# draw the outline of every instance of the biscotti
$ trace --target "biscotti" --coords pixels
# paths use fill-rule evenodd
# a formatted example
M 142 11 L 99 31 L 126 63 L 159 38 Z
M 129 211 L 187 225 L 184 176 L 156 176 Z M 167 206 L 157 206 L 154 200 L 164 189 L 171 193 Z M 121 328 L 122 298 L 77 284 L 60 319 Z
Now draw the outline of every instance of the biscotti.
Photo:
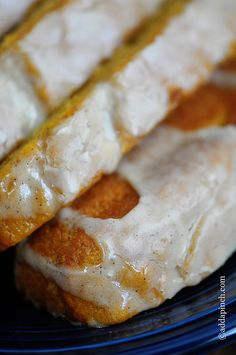
M 167 299 L 171 298 L 184 287 L 196 284 L 220 267 L 236 248 L 236 199 L 236 127 L 229 124 L 236 113 L 236 106 L 232 111 L 232 104 L 236 97 L 236 90 L 215 87 L 211 84 L 200 90 L 169 117 L 166 125 L 157 130 L 123 160 L 116 173 L 102 178 L 98 183 L 70 206 L 62 210 L 53 221 L 47 224 L 19 246 L 16 267 L 16 281 L 18 286 L 30 300 L 40 306 L 46 306 L 52 314 L 66 317 L 74 322 L 81 322 L 94 326 L 103 326 L 121 322 L 144 310 L 157 306 Z
M 163 0 L 111 0 L 107 1 L 101 0 L 45 0 L 40 3 L 22 23 L 19 27 L 3 40 L 0 47 L 0 160 L 4 157 L 33 131 L 41 123 L 45 120 L 50 112 L 57 107 L 74 91 L 83 85 L 100 62 L 109 58 L 117 47 L 128 40 L 132 39 L 138 29 L 142 27 L 149 16 L 155 12 Z
M 167 113 L 187 95 L 208 78 L 215 66 L 231 54 L 236 38 L 236 29 L 234 17 L 236 13 L 236 3 L 231 0 L 196 0 L 189 3 L 177 0 L 165 3 L 160 12 L 146 27 L 135 41 L 121 48 L 109 62 L 101 66 L 88 84 L 61 107 L 33 137 L 30 141 L 12 155 L 0 168 L 0 239 L 1 249 L 9 247 L 29 235 L 44 223 L 52 218 L 60 208 L 68 204 L 89 187 L 104 173 L 110 173 L 115 170 L 122 156 L 166 117 Z

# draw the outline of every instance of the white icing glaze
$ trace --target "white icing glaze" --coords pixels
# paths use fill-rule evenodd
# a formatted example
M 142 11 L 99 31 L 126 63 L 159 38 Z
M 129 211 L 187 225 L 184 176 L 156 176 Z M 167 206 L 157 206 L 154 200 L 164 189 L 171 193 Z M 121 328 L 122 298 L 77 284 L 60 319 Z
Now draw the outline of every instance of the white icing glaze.
M 91 267 L 87 268 L 82 271 L 78 270 L 69 270 L 65 268 L 56 266 L 51 263 L 41 256 L 37 254 L 23 242 L 18 248 L 18 260 L 25 261 L 41 272 L 43 267 L 43 275 L 48 278 L 54 280 L 62 289 L 75 295 L 79 295 L 83 299 L 93 302 L 96 300 L 97 304 L 108 309 L 123 309 L 127 307 L 131 307 L 131 311 L 139 305 L 140 308 L 145 309 L 145 303 L 134 290 L 120 287 L 119 282 L 113 281 L 114 272 L 118 268 L 118 264 L 122 269 L 122 264 L 118 258 L 109 261 L 101 268 Z M 91 320 L 90 326 L 101 326 L 95 320 Z
M 30 164 L 25 158 L 16 165 L 15 170 L 17 173 L 17 179 L 14 180 L 14 177 L 10 174 L 0 181 L 1 190 L 4 190 L 4 187 L 14 182 L 14 187 L 7 197 L 7 203 L 0 203 L 0 213 L 1 217 L 10 217 L 14 214 L 15 218 L 22 216 L 26 218 L 30 218 L 36 215 L 51 213 L 58 208 L 58 200 L 55 199 L 55 195 L 53 191 L 53 187 L 47 185 L 47 181 L 44 177 L 42 165 L 42 162 L 44 158 L 42 154 L 37 154 L 30 160 Z M 43 203 L 39 203 L 38 191 L 43 191 L 44 199 Z
M 5 32 L 11 28 L 14 24 L 20 20 L 20 19 L 28 9 L 36 0 L 0 0 L 0 36 Z
M 31 206 L 36 205 L 26 215 L 31 212 L 32 216 L 41 210 L 34 198 L 39 185 L 32 176 L 31 172 L 36 172 L 46 187 L 42 189 L 42 193 L 48 195 L 48 190 L 52 196 L 53 204 L 46 207 L 53 212 L 54 204 L 62 206 L 71 201 L 81 192 L 81 188 L 89 185 L 93 179 L 101 172 L 110 172 L 114 171 L 121 157 L 120 149 L 114 126 L 119 123 L 125 127 L 131 135 L 137 136 L 147 134 L 151 128 L 163 119 L 172 106 L 170 95 L 173 88 L 187 92 L 192 89 L 210 74 L 212 67 L 225 56 L 236 38 L 236 27 L 233 14 L 236 14 L 236 2 L 232 0 L 220 1 L 222 0 L 195 0 L 189 4 L 183 13 L 171 20 L 162 34 L 151 44 L 144 49 L 122 70 L 109 81 L 97 84 L 92 92 L 77 112 L 60 124 L 46 139 L 39 143 L 41 151 L 40 158 L 37 163 L 34 155 L 29 157 L 26 168 L 26 161 L 21 161 L 14 169 L 12 176 L 24 176 L 24 181 L 30 181 L 28 188 L 32 193 L 23 197 L 18 185 L 22 182 L 17 179 L 15 190 L 6 201 L 2 199 L 0 210 L 2 217 L 15 217 L 14 211 L 16 204 L 21 216 L 25 216 L 25 201 Z M 5 181 L 0 182 L 4 190 Z
M 236 127 L 213 128 L 187 134 L 171 128 L 162 128 L 153 133 L 149 138 L 124 159 L 118 170 L 140 193 L 140 201 L 136 207 L 121 219 L 103 219 L 87 217 L 70 208 L 62 209 L 57 218 L 69 228 L 80 227 L 100 245 L 105 254 L 104 261 L 98 266 L 80 268 L 59 267 L 40 255 L 35 253 L 25 241 L 18 249 L 18 260 L 26 262 L 62 288 L 70 293 L 112 310 L 117 307 L 121 310 L 129 307 L 130 312 L 138 312 L 159 305 L 161 301 L 152 293 L 155 286 L 163 295 L 164 299 L 171 298 L 182 288 L 189 285 L 194 285 L 221 266 L 236 248 L 236 225 L 235 221 L 236 201 Z M 145 276 L 150 286 L 144 298 L 132 288 L 123 287 L 116 275 L 128 265 L 130 265 L 137 271 L 145 270 Z M 195 240 L 195 247 L 190 254 L 190 247 Z
M 163 0 L 72 0 L 64 7 L 47 15 L 20 43 L 20 47 L 28 56 L 41 75 L 39 84 L 45 86 L 52 106 L 57 105 L 73 91 L 83 84 L 87 79 L 92 71 L 100 61 L 111 56 L 112 52 L 120 45 L 126 33 L 135 28 L 146 16 L 150 15 Z
M 47 115 L 44 104 L 39 102 L 35 89 L 35 85 L 45 86 L 49 94 L 49 100 L 54 107 L 58 104 L 74 90 L 79 88 L 88 78 L 98 63 L 102 60 L 111 56 L 113 52 L 121 43 L 125 35 L 134 28 L 160 4 L 162 0 L 113 0 L 108 2 L 104 0 L 74 0 L 52 12 L 46 16 L 27 34 L 17 43 L 17 59 L 13 49 L 0 57 L 0 84 L 1 88 L 0 97 L 0 160 L 6 156 L 21 140 L 26 138 L 39 124 Z M 26 73 L 19 58 L 20 55 L 32 62 L 38 71 L 37 77 L 29 77 L 34 74 Z M 14 64 L 13 72 L 6 70 L 6 61 Z M 13 1 L 10 1 L 6 10 L 13 7 Z
M 29 217 L 42 213 L 54 213 L 53 211 L 58 208 L 58 203 L 67 203 L 76 197 L 78 192 L 78 187 L 81 190 L 87 183 L 88 179 L 93 179 L 95 175 L 102 171 L 108 173 L 112 172 L 116 168 L 121 157 L 121 151 L 120 144 L 113 126 L 113 103 L 110 92 L 105 84 L 100 84 L 80 111 L 76 112 L 71 119 L 58 127 L 48 139 L 47 141 L 42 143 L 37 152 L 33 151 L 31 156 L 27 159 L 20 160 L 14 168 L 11 174 L 0 182 L 1 189 L 3 190 L 4 186 L 8 186 L 13 177 L 17 177 L 13 190 L 7 198 L 7 203 L 0 203 L 0 216 L 11 217 L 11 215 Z M 43 191 L 46 201 L 40 207 L 37 198 L 37 191 Z M 24 187 L 22 190 L 22 183 Z
M 44 115 L 44 110 L 30 83 L 25 73 L 20 57 L 12 52 L 1 56 L 0 59 L 0 159 L 6 154 L 20 141 L 30 134 L 35 127 L 41 122 Z
M 50 186 L 55 185 L 63 192 L 66 202 L 73 200 L 84 185 L 85 187 L 88 181 L 93 179 L 99 172 L 109 173 L 115 170 L 121 158 L 121 150 L 119 141 L 113 123 L 114 105 L 112 96 L 108 86 L 105 84 L 100 84 L 93 92 L 91 96 L 85 103 L 82 109 L 74 114 L 70 120 L 61 125 L 54 131 L 53 136 L 48 139 L 46 155 L 50 157 L 50 151 L 53 151 L 53 156 L 50 162 L 48 159 L 45 169 L 45 176 Z
M 161 35 L 157 37 L 153 44 L 147 47 L 127 66 L 125 70 L 117 75 L 116 82 L 116 94 L 118 98 L 118 114 L 124 127 L 134 136 L 145 134 L 162 119 L 168 111 L 171 103 L 169 96 L 171 89 L 177 89 L 184 92 L 190 91 L 209 76 L 209 69 L 223 59 L 236 37 L 236 23 L 234 17 L 236 10 L 236 2 L 232 0 L 225 1 L 219 0 L 196 0 L 189 4 L 183 13 L 173 19 Z

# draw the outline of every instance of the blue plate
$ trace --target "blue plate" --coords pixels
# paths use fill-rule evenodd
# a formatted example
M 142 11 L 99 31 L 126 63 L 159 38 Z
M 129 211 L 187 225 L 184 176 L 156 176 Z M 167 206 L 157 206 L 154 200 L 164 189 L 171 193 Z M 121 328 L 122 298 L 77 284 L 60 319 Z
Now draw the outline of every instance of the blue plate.
M 236 341 L 236 267 L 235 263 L 236 253 L 220 270 L 196 287 L 189 288 L 182 291 L 172 300 L 164 303 L 161 307 L 143 313 L 129 321 L 120 325 L 102 329 L 92 329 L 82 326 L 75 327 L 62 320 L 56 320 L 44 311 L 37 310 L 29 303 L 24 301 L 22 297 L 15 289 L 13 279 L 13 265 L 14 249 L 0 255 L 1 290 L 0 295 L 0 352 L 19 353 L 39 353 L 62 352 L 80 350 L 80 353 L 99 354 L 123 353 L 128 354 L 163 354 L 196 352 L 201 353 L 220 346 L 224 346 Z M 218 319 L 220 315 L 219 307 L 220 285 L 220 276 L 226 276 L 226 340 L 219 340 L 218 336 L 219 332 Z

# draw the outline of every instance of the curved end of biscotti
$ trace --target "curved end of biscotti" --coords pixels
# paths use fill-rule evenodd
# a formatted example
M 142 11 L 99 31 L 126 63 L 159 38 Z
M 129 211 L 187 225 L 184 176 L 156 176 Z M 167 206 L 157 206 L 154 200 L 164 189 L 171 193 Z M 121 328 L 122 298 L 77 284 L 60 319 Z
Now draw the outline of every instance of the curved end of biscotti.
M 25 263 L 17 263 L 15 271 L 17 288 L 24 293 L 25 298 L 32 301 L 35 305 L 46 309 L 56 317 L 66 318 L 73 323 L 80 323 L 98 327 L 102 327 L 111 325 L 121 323 L 135 315 L 130 313 L 128 309 L 108 309 L 73 295 L 59 288 L 54 281 L 46 278 L 39 272 L 34 269 L 29 265 Z
M 27 242 L 20 245 L 18 249 L 16 264 L 16 283 L 18 288 L 23 291 L 24 295 L 34 303 L 48 309 L 51 314 L 65 317 L 73 322 L 79 322 L 97 327 L 106 326 L 123 322 L 138 313 L 131 305 L 129 300 L 125 303 L 119 286 L 114 286 L 113 280 L 107 276 L 101 277 L 101 265 L 106 257 L 103 248 L 81 228 L 69 227 L 60 220 L 55 219 L 36 232 Z M 81 199 L 75 201 L 72 207 L 75 211 L 80 211 L 88 215 L 103 219 L 112 218 L 118 219 L 125 215 L 137 205 L 139 197 L 131 185 L 117 174 L 102 178 L 93 188 L 83 195 Z M 134 282 L 136 287 L 140 286 L 140 293 L 143 288 L 143 278 L 128 269 L 128 279 L 122 274 L 117 274 L 117 281 L 125 283 Z M 105 300 L 112 298 L 111 302 L 105 303 L 96 293 L 91 297 L 91 291 L 84 291 L 94 283 Z M 47 275 L 47 270 L 54 270 L 58 283 Z M 37 268 L 37 260 L 43 268 L 46 274 Z M 73 284 L 75 295 L 67 290 Z M 90 270 L 88 279 L 83 279 L 86 274 L 86 270 Z M 29 260 L 25 258 L 27 253 Z
M 47 218 L 44 216 L 38 216 L 36 221 L 33 219 L 26 220 L 22 218 L 16 219 L 9 219 L 3 220 L 1 221 L 0 230 L 0 252 L 5 250 L 13 246 L 14 246 L 20 242 L 24 239 L 25 239 L 25 234 L 31 234 L 34 229 L 38 229 L 34 226 L 39 225 L 41 225 L 47 221 Z

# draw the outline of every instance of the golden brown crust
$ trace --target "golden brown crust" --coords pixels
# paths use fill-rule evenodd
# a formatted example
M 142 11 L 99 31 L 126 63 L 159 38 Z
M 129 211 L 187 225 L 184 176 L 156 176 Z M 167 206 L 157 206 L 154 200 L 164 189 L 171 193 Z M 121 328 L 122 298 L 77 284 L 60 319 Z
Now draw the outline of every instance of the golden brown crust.
M 82 230 L 78 228 L 68 229 L 65 225 L 55 221 L 47 225 L 36 233 L 36 237 L 31 238 L 30 243 L 31 247 L 39 254 L 49 259 L 58 266 L 67 266 L 73 268 L 81 268 L 93 265 L 99 265 L 103 260 L 103 254 L 101 249 L 97 243 Z
M 75 200 L 72 206 L 83 214 L 85 214 L 91 217 L 104 219 L 111 218 L 122 218 L 138 204 L 139 200 L 139 195 L 129 182 L 124 179 L 117 174 L 110 175 L 106 175 L 89 190 L 79 199 Z
M 20 242 L 24 237 L 25 234 L 29 235 L 33 233 L 38 228 L 38 224 L 42 225 L 46 223 L 50 219 L 47 213 L 39 215 L 37 215 L 37 219 L 30 218 L 24 219 L 25 218 L 9 219 L 1 219 L 0 230 L 1 241 L 0 244 L 0 252 L 4 251 L 8 248 L 13 246 Z M 89 188 L 93 186 L 101 178 L 101 174 L 99 174 L 93 178 L 90 185 L 83 189 L 82 189 L 81 193 L 82 195 L 89 190 Z M 37 197 L 39 204 L 42 197 L 39 193 Z M 1 197 L 1 191 L 0 193 L 0 199 Z
M 61 290 L 51 281 L 44 278 L 42 274 L 32 269 L 29 265 L 23 264 L 18 264 L 15 271 L 16 277 L 16 284 L 19 289 L 23 289 L 25 294 L 26 298 L 33 300 L 36 305 L 43 305 L 47 307 L 51 312 L 55 312 L 57 314 L 66 314 L 66 308 L 61 297 Z
M 236 89 L 219 87 L 212 84 L 208 84 L 198 89 L 195 94 L 185 99 L 185 101 L 170 114 L 164 122 L 164 124 L 170 125 L 185 131 L 195 130 L 212 126 L 218 126 L 232 123 L 236 123 Z
M 1 234 L 0 251 L 3 251 L 10 247 L 15 245 L 16 244 L 21 240 L 18 236 L 22 233 L 20 232 L 23 231 L 27 234 L 27 231 L 32 231 L 35 225 L 35 220 L 33 219 L 28 219 L 27 221 L 24 219 L 19 218 L 17 219 L 6 219 L 1 221 L 1 225 L 0 229 L 4 230 L 4 233 Z M 37 221 L 41 220 L 40 221 L 42 225 L 43 224 L 49 219 L 44 216 L 37 216 Z
M 93 239 L 89 236 L 80 228 L 68 228 L 59 221 L 56 220 L 46 225 L 35 233 L 29 241 L 31 248 L 41 255 L 48 258 L 54 263 L 58 265 L 79 268 L 91 265 L 99 265 L 103 260 L 103 254 L 101 249 Z M 101 218 L 121 218 L 137 205 L 139 198 L 138 194 L 134 189 L 127 181 L 116 174 L 105 176 L 98 182 L 79 199 L 74 202 L 72 207 L 82 213 L 92 217 Z

